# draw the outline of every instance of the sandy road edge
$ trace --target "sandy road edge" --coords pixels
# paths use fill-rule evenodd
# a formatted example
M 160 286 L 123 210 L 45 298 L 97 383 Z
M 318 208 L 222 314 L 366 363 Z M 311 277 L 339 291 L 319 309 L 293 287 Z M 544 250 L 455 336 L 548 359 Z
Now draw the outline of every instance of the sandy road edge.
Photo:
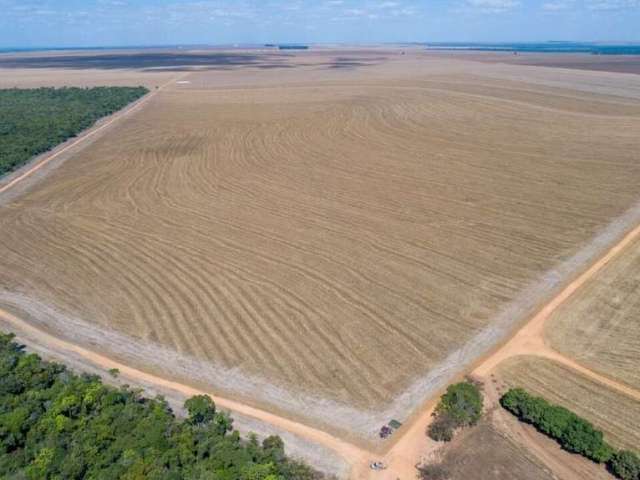
M 187 397 L 204 394 L 208 395 L 221 407 L 264 422 L 271 424 L 331 449 L 337 452 L 352 464 L 368 459 L 370 454 L 327 433 L 302 424 L 238 402 L 219 397 L 212 393 L 191 387 L 181 383 L 172 381 L 147 373 L 53 336 L 33 326 L 27 322 L 0 308 L 0 318 L 14 327 L 20 332 L 24 332 L 31 340 L 48 346 L 59 352 L 67 352 L 71 355 L 81 358 L 105 371 L 112 369 L 118 369 L 125 378 L 177 392 Z
M 469 367 L 451 379 L 450 383 L 461 380 L 468 375 L 487 383 L 491 380 L 491 375 L 499 364 L 510 358 L 522 355 L 533 355 L 554 360 L 603 385 L 616 390 L 634 399 L 640 400 L 640 391 L 586 368 L 575 361 L 550 348 L 544 339 L 544 328 L 552 313 L 586 283 L 596 275 L 636 239 L 640 238 L 640 225 L 636 225 L 617 241 L 584 270 L 564 285 L 559 292 L 553 295 L 551 299 L 541 304 L 524 322 L 502 341 L 498 343 L 487 353 L 479 358 Z M 425 431 L 430 422 L 439 395 L 446 389 L 442 388 L 422 404 L 406 427 L 389 447 L 385 459 L 390 465 L 389 474 L 382 475 L 379 480 L 392 480 L 408 478 L 411 468 L 415 470 L 415 466 L 423 455 L 440 448 L 426 437 Z M 367 478 L 361 470 L 357 478 Z
M 202 394 L 210 395 L 221 407 L 272 425 L 333 450 L 352 466 L 351 477 L 359 479 L 369 478 L 373 474 L 368 469 L 368 461 L 376 456 L 372 453 L 320 430 L 241 403 L 219 397 L 214 394 L 143 372 L 49 334 L 8 312 L 0 308 L 0 318 L 27 334 L 35 341 L 79 357 L 104 370 L 117 368 L 126 378 L 177 392 L 187 396 Z M 594 263 L 569 283 L 508 339 L 486 356 L 480 359 L 470 371 L 475 376 L 486 379 L 503 360 L 523 354 L 530 354 L 553 358 L 570 367 L 577 370 L 595 380 L 618 390 L 627 391 L 635 399 L 640 393 L 594 372 L 550 349 L 544 342 L 544 325 L 554 311 L 607 265 L 629 245 L 640 236 L 640 224 L 629 232 Z M 424 430 L 429 423 L 435 402 L 433 397 L 424 404 L 406 430 L 391 443 L 384 457 L 391 467 L 376 478 L 382 479 L 415 478 L 415 466 L 421 455 L 434 448 L 426 437 Z
M 570 366 L 578 365 L 577 369 L 584 372 L 591 372 L 591 370 L 581 366 L 576 362 L 554 351 L 549 347 L 544 337 L 544 328 L 547 321 L 556 310 L 586 283 L 598 273 L 635 240 L 640 237 L 640 225 L 637 225 L 588 268 L 576 278 L 570 282 L 519 329 L 515 334 L 492 353 L 479 362 L 472 370 L 475 375 L 485 377 L 500 363 L 508 358 L 525 353 L 544 355 L 544 351 L 553 351 L 553 357 Z M 590 376 L 606 380 L 605 376 L 592 372 Z M 613 388 L 633 390 L 627 387 L 619 386 Z M 607 381 L 612 385 L 619 383 L 610 379 Z

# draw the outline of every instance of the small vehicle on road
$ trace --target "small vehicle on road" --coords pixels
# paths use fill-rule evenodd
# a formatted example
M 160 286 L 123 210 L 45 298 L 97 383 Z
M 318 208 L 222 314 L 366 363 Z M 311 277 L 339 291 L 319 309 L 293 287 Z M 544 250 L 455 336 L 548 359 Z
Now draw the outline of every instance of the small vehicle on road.
M 379 461 L 374 461 L 370 463 L 370 468 L 375 471 L 379 471 L 387 469 L 387 465 L 383 462 Z

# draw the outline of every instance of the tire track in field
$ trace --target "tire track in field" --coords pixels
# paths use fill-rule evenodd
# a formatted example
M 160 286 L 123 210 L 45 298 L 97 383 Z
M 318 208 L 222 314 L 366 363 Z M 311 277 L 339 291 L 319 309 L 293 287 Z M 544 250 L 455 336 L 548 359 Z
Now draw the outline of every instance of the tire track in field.
M 261 343 L 259 342 L 252 341 L 247 340 L 244 344 L 244 348 L 253 348 L 250 346 L 254 343 Z M 226 315 L 226 317 L 231 318 L 241 318 L 237 315 L 232 312 L 230 314 Z M 172 269 L 173 268 L 180 270 L 180 267 L 176 265 L 172 265 Z M 149 212 L 146 214 L 151 215 L 153 213 Z M 197 272 L 197 269 L 194 270 Z M 246 331 L 250 331 L 252 330 L 248 330 Z
M 119 290 L 135 293 L 128 304 L 134 308 L 149 308 L 151 312 L 146 312 L 142 319 L 153 322 L 153 319 L 163 319 L 165 311 L 171 311 L 170 307 L 159 293 L 152 286 L 154 280 L 147 275 L 138 274 L 135 269 L 130 269 L 131 264 L 120 260 L 113 250 L 107 251 L 95 245 L 90 237 L 82 237 L 83 231 L 75 228 L 72 235 L 65 235 L 66 231 L 57 230 L 50 237 L 47 247 L 53 249 L 52 254 L 56 256 L 64 255 L 71 249 L 83 263 L 89 261 L 91 266 L 97 266 L 101 269 L 110 268 L 115 273 L 112 277 L 127 284 Z M 176 349 L 180 345 L 174 341 L 174 337 L 165 337 Z M 35 223 L 32 227 L 40 229 L 47 222 L 40 222 L 36 227 Z M 152 323 L 147 323 L 146 326 L 151 328 L 156 333 Z M 140 299 L 148 299 L 148 302 L 141 302 Z
M 319 336 L 322 341 L 321 345 L 309 343 L 306 349 L 302 350 L 300 358 L 307 358 L 311 352 L 330 345 L 334 349 L 326 354 L 350 363 L 352 357 L 345 357 L 346 345 L 336 345 L 334 337 L 326 335 L 323 330 L 316 327 L 317 321 L 309 320 L 304 324 L 312 327 L 315 335 Z M 313 311 L 298 298 L 296 300 L 299 306 L 294 306 L 286 299 L 291 296 L 289 292 L 284 290 L 279 294 L 272 290 L 269 295 L 280 299 L 300 316 L 307 317 L 306 311 Z M 202 271 L 203 275 L 208 273 L 210 279 L 214 274 L 209 270 L 207 265 L 208 261 L 202 252 L 197 258 L 201 261 L 198 268 L 192 268 L 194 272 Z M 342 386 L 350 391 L 352 386 L 361 383 L 361 394 L 367 397 L 366 390 L 372 388 L 359 378 L 355 378 Z M 216 265 L 221 269 L 232 268 L 227 273 L 239 277 L 237 272 L 242 272 L 248 275 L 253 275 L 239 264 L 228 266 L 221 264 Z M 251 337 L 237 346 L 236 358 L 242 358 L 240 351 L 246 348 L 250 349 L 254 348 Z M 306 362 L 304 366 L 305 375 L 309 375 L 310 366 L 320 361 L 322 357 L 316 357 Z M 220 319 L 234 318 L 234 312 L 226 310 L 220 315 Z M 360 365 L 350 365 L 349 369 L 359 368 L 361 372 L 365 373 L 369 367 L 365 364 Z M 145 242 L 163 242 L 167 248 L 172 246 L 160 239 L 149 236 Z M 287 315 L 280 315 L 271 319 L 275 325 L 285 320 Z M 175 250 L 180 250 L 189 255 L 195 255 L 194 250 L 186 250 L 181 247 L 173 246 Z M 226 345 L 235 345 L 237 336 L 232 334 L 226 336 L 231 343 Z M 295 331 L 296 325 L 288 325 L 282 330 L 290 333 Z M 226 322 L 220 320 L 219 324 L 221 328 L 226 328 Z M 210 303 L 216 306 L 219 302 L 212 298 Z M 238 335 L 249 335 L 252 331 L 244 331 Z M 377 398 L 382 398 L 384 392 L 379 390 Z M 136 232 L 129 230 L 126 234 L 134 236 Z M 224 351 L 225 344 L 218 346 L 220 351 Z M 182 269 L 177 263 L 172 268 Z M 375 371 L 369 375 L 378 375 Z M 289 340 L 295 342 L 294 337 Z M 294 347 L 290 346 L 288 348 L 296 348 L 293 342 Z M 324 318 L 322 323 L 327 323 Z M 270 282 L 270 286 L 276 286 Z M 229 364 L 234 365 L 235 361 Z M 263 283 L 267 279 L 262 279 Z

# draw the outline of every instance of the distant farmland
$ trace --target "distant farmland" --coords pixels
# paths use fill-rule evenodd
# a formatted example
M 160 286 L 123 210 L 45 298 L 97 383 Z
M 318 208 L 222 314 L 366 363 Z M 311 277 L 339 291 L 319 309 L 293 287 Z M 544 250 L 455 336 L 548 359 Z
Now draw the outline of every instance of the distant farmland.
M 565 77 L 564 87 L 515 80 L 518 66 L 507 75 L 501 66 L 472 64 L 445 60 L 424 64 L 409 59 L 336 69 L 314 57 L 315 64 L 276 71 L 272 68 L 190 74 L 190 83 L 159 92 L 142 110 L 72 157 L 29 191 L 0 206 L 0 304 L 24 315 L 56 333 L 167 375 L 211 385 L 218 391 L 360 436 L 370 435 L 393 416 L 402 419 L 445 379 L 505 333 L 487 329 L 501 313 L 511 325 L 527 312 L 520 293 L 536 284 L 551 290 L 559 280 L 545 273 L 573 256 L 603 228 L 640 199 L 640 101 L 594 92 L 605 87 L 624 95 L 624 88 L 598 76 L 598 88 L 568 88 L 583 77 Z M 482 343 L 463 349 L 483 331 Z

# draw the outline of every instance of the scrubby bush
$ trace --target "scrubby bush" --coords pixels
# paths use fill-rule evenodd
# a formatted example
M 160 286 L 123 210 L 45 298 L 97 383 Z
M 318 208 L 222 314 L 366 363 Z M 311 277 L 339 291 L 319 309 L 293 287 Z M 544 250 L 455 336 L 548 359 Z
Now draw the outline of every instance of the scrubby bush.
M 475 425 L 482 416 L 483 400 L 482 393 L 477 385 L 470 382 L 462 382 L 448 387 L 446 392 L 441 398 L 433 414 L 435 418 L 429 427 L 427 433 L 431 438 L 437 441 L 450 441 L 453 437 L 455 430 L 461 427 Z
M 422 465 L 418 467 L 419 475 L 420 480 L 449 480 L 450 475 L 446 468 L 440 464 L 432 464 L 428 465 Z
M 428 429 L 428 436 L 434 440 L 447 442 L 452 440 L 455 431 L 458 427 L 458 424 L 454 418 L 445 413 L 436 416 L 429 426 Z
M 244 441 L 233 428 L 232 420 L 227 413 L 217 411 L 214 402 L 207 396 L 193 397 L 184 403 L 189 415 L 186 420 L 177 419 L 164 399 L 160 397 L 153 399 L 144 398 L 139 392 L 124 387 L 119 389 L 103 385 L 97 376 L 73 374 L 62 365 L 42 361 L 37 355 L 27 353 L 13 341 L 13 336 L 0 334 L 0 478 L 29 479 L 146 479 L 295 480 L 310 480 L 320 478 L 319 474 L 303 464 L 285 457 L 283 441 L 278 437 L 269 437 L 260 444 L 254 436 Z
M 640 456 L 634 452 L 626 450 L 615 453 L 608 464 L 608 469 L 617 477 L 623 480 L 640 480 Z

